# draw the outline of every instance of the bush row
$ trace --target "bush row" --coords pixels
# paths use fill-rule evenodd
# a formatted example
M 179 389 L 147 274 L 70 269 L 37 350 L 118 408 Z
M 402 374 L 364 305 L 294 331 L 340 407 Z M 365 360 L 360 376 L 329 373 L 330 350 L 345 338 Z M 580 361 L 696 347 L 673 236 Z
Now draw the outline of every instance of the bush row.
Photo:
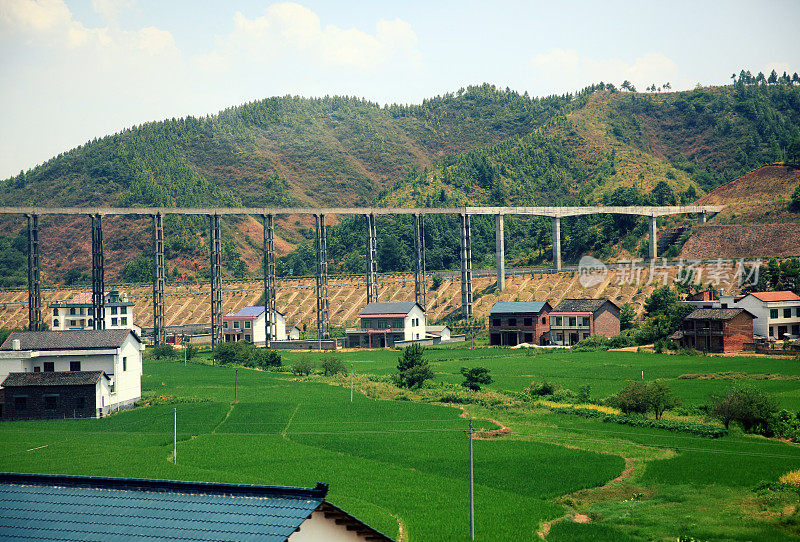
M 707 424 L 675 421 L 662 419 L 658 420 L 624 415 L 608 414 L 593 409 L 566 407 L 548 407 L 552 411 L 558 413 L 598 419 L 605 423 L 614 423 L 642 428 L 660 429 L 675 432 L 689 433 L 695 435 L 708 438 L 718 438 L 729 434 L 726 429 Z

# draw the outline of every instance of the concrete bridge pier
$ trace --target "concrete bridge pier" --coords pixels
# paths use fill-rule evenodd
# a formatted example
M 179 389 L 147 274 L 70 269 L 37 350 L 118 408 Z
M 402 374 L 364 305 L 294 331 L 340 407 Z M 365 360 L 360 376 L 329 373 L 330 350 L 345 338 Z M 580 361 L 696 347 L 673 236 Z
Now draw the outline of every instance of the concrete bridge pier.
M 650 216 L 649 221 L 649 259 L 654 261 L 657 257 L 657 216 Z
M 28 283 L 29 331 L 40 331 L 42 327 L 40 285 L 41 281 L 39 251 L 39 217 L 35 214 L 26 214 L 27 222 L 28 252 Z
M 698 214 L 698 218 L 700 223 L 703 224 L 707 223 L 708 215 L 706 211 L 702 211 L 702 212 Z
M 327 260 L 327 237 L 325 219 L 325 214 L 315 214 L 316 228 L 316 249 L 317 254 L 316 277 L 317 319 L 317 336 L 318 340 L 327 339 L 330 337 L 329 324 L 328 287 Z
M 473 314 L 472 272 L 471 233 L 471 224 L 470 215 L 465 213 L 460 215 L 461 219 L 461 283 L 462 305 L 462 313 L 465 318 L 471 318 Z
M 366 214 L 367 239 L 366 252 L 366 267 L 367 303 L 378 301 L 377 266 L 376 231 L 374 214 Z
M 505 273 L 504 250 L 504 215 L 502 214 L 495 215 L 496 221 L 496 259 L 497 281 L 497 287 L 501 292 L 505 287 Z
M 92 238 L 92 307 L 93 329 L 98 330 L 105 329 L 104 264 L 103 239 L 102 232 L 102 215 L 98 214 L 91 215 Z
M 154 227 L 153 232 L 154 265 L 153 270 L 153 312 L 154 344 L 158 345 L 166 342 L 165 318 L 164 297 L 165 278 L 164 263 L 164 248 L 163 215 L 157 212 L 153 217 L 153 223 Z
M 559 272 L 562 268 L 561 243 L 561 217 L 556 216 L 552 218 L 552 235 L 553 257 L 553 268 Z
M 220 223 L 218 214 L 209 215 L 210 229 L 210 253 L 211 275 L 211 331 L 212 359 L 215 346 L 223 341 L 222 322 L 222 294 L 221 271 L 221 246 Z
M 274 215 L 270 214 L 262 215 L 263 225 L 263 254 L 264 288 L 265 326 L 265 346 L 269 348 L 273 339 L 277 336 L 277 322 L 275 321 L 276 305 L 275 264 L 274 239 Z
M 424 214 L 414 214 L 415 228 L 414 242 L 415 248 L 415 300 L 426 312 L 427 279 L 426 276 L 425 251 L 424 228 Z

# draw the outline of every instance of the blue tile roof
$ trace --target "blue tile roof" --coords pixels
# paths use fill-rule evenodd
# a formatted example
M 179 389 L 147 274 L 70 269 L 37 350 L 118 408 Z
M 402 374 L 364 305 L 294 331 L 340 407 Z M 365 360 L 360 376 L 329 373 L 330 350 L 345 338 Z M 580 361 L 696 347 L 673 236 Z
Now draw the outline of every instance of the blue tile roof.
M 531 301 L 529 302 L 499 302 L 495 303 L 490 311 L 490 314 L 523 313 L 539 313 L 547 303 L 547 301 Z
M 236 313 L 228 316 L 244 318 L 249 317 L 257 317 L 265 312 L 265 306 L 246 306 L 241 309 Z
M 99 541 L 115 540 L 258 541 L 285 541 L 323 502 L 328 488 L 322 483 L 315 488 L 303 488 L 108 478 L 0 473 L 0 538 L 41 541 L 48 540 Z

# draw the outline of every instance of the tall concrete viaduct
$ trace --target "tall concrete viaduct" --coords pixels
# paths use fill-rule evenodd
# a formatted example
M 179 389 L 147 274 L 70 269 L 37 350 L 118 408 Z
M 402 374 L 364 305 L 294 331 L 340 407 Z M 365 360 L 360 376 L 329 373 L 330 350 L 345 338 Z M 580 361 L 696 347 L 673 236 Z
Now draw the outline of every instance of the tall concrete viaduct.
M 567 217 L 594 214 L 623 214 L 649 217 L 649 256 L 653 261 L 657 256 L 657 217 L 678 214 L 697 214 L 701 222 L 705 222 L 707 214 L 722 211 L 722 206 L 672 206 L 650 207 L 642 206 L 620 207 L 469 207 L 447 208 L 218 208 L 130 208 L 88 207 L 84 208 L 0 207 L 0 215 L 23 215 L 27 217 L 28 249 L 28 284 L 29 328 L 36 331 L 42 328 L 40 280 L 39 217 L 43 215 L 85 215 L 90 217 L 92 236 L 92 284 L 93 324 L 97 330 L 104 325 L 104 261 L 102 229 L 102 217 L 109 215 L 136 215 L 153 217 L 153 325 L 156 344 L 165 342 L 164 294 L 164 242 L 163 219 L 164 215 L 204 215 L 209 218 L 211 279 L 211 324 L 212 348 L 222 340 L 222 313 L 220 217 L 228 215 L 261 216 L 263 223 L 263 260 L 267 347 L 275 333 L 276 324 L 271 317 L 276 308 L 274 233 L 274 219 L 276 215 L 314 215 L 315 221 L 317 320 L 318 338 L 329 338 L 329 322 L 326 215 L 363 215 L 366 221 L 366 288 L 368 301 L 378 301 L 376 217 L 380 215 L 414 215 L 414 241 L 415 301 L 426 308 L 427 285 L 425 261 L 424 215 L 447 214 L 460 216 L 460 242 L 462 313 L 465 318 L 472 318 L 472 269 L 471 216 L 476 215 L 494 215 L 496 222 L 497 287 L 502 290 L 505 285 L 504 244 L 504 216 L 509 215 L 526 215 L 550 217 L 552 224 L 553 268 L 558 271 L 562 268 L 561 247 L 561 219 Z

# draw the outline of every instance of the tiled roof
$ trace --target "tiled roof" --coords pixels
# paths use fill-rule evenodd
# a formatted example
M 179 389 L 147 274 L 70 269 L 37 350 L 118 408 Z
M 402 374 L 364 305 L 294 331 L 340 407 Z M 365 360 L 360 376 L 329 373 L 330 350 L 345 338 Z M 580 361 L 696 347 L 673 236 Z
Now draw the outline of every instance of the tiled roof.
M 95 384 L 105 373 L 102 371 L 77 371 L 73 372 L 33 372 L 19 373 L 13 372 L 8 374 L 6 378 L 0 385 L 4 387 L 37 386 L 69 386 L 88 385 Z
M 601 308 L 604 303 L 609 302 L 609 300 L 605 298 L 598 299 L 566 299 L 559 303 L 553 310 L 553 312 L 588 312 L 592 313 Z
M 251 541 L 284 542 L 324 501 L 328 486 L 319 483 L 316 488 L 306 488 L 126 479 L 23 474 L 0 474 L 0 531 L 5 537 L 35 541 L 46 540 L 98 541 L 119 540 Z
M 367 304 L 365 308 L 361 311 L 360 315 L 406 315 L 413 309 L 416 304 L 415 302 L 372 302 Z
M 549 302 L 545 301 L 531 301 L 529 302 L 498 302 L 493 305 L 489 314 L 531 313 L 540 313 L 544 307 Z
M 800 301 L 800 296 L 791 291 L 778 291 L 774 292 L 752 292 L 751 295 L 764 302 L 787 301 Z
M 748 314 L 752 317 L 752 314 L 744 309 L 740 308 L 701 308 L 693 311 L 685 317 L 685 319 L 692 320 L 716 320 L 725 321 L 733 318 L 744 312 Z
M 12 342 L 16 339 L 20 340 L 20 350 L 48 350 L 101 349 L 116 348 L 120 347 L 130 333 L 139 341 L 138 336 L 129 329 L 111 329 L 109 330 L 80 330 L 58 331 L 42 331 L 34 332 L 30 331 L 16 332 L 11 333 L 5 342 L 0 346 L 0 350 L 12 350 Z
M 241 309 L 237 312 L 226 315 L 225 318 L 256 318 L 261 315 L 265 313 L 265 306 L 246 306 Z M 282 316 L 285 315 L 279 311 L 274 312 Z

